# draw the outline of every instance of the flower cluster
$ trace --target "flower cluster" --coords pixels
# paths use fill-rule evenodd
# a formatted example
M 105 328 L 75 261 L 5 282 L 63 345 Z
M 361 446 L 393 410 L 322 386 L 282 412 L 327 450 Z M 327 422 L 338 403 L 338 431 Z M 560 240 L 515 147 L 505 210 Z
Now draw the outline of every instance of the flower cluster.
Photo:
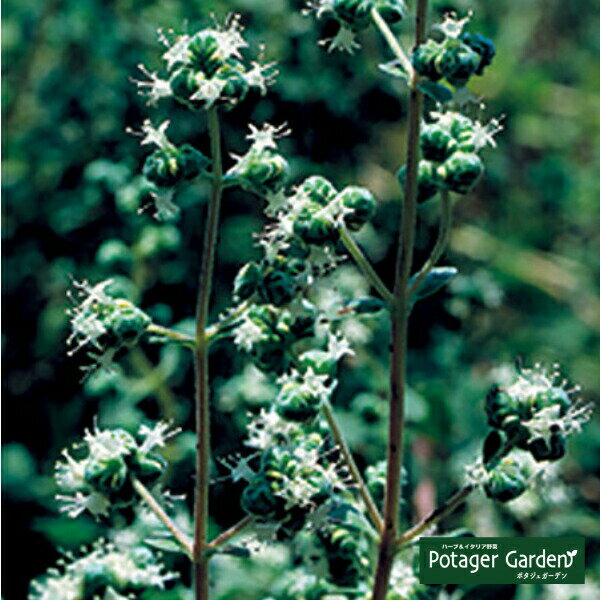
M 473 75 L 482 75 L 485 68 L 490 65 L 495 55 L 495 49 L 492 41 L 482 35 L 463 32 L 464 26 L 469 19 L 456 20 L 453 16 L 448 15 L 445 20 L 438 28 L 445 38 L 440 42 L 430 39 L 416 48 L 412 57 L 413 66 L 419 75 L 435 82 L 443 78 L 454 87 L 464 87 Z
M 101 364 L 108 364 L 116 352 L 122 347 L 135 345 L 144 334 L 152 321 L 150 317 L 126 299 L 114 297 L 107 292 L 113 280 L 107 280 L 91 286 L 86 282 L 73 282 L 76 289 L 76 300 L 80 300 L 79 304 L 68 311 L 72 330 L 68 343 L 73 345 L 70 355 L 84 347 L 90 346 L 99 351 L 99 355 L 90 355 Z
M 493 428 L 484 445 L 485 492 L 490 497 L 503 502 L 517 497 L 525 491 L 528 477 L 527 470 L 517 456 L 506 456 L 514 446 L 525 451 L 537 462 L 559 460 L 565 455 L 567 436 L 580 431 L 582 426 L 590 417 L 591 407 L 577 403 L 573 398 L 578 388 L 567 389 L 565 380 L 561 380 L 559 371 L 548 372 L 537 365 L 530 369 L 521 369 L 515 381 L 507 387 L 493 386 L 486 397 L 486 411 L 489 425 Z
M 458 112 L 448 111 L 446 112 L 431 112 L 431 122 L 424 123 L 420 133 L 420 146 L 423 158 L 418 163 L 418 183 L 417 200 L 422 203 L 432 198 L 441 190 L 446 190 L 461 194 L 465 194 L 472 189 L 483 173 L 484 167 L 478 152 L 488 145 L 495 146 L 494 135 L 502 128 L 495 118 L 485 125 Z M 398 173 L 399 180 L 404 184 L 406 176 L 406 165 Z
M 152 427 L 141 425 L 136 437 L 122 429 L 100 429 L 95 425 L 93 431 L 86 430 L 82 443 L 74 447 L 75 458 L 67 450 L 63 450 L 63 458 L 57 462 L 55 469 L 55 479 L 62 493 L 56 497 L 61 505 L 61 511 L 74 518 L 86 511 L 95 516 L 108 515 L 110 511 L 130 506 L 137 499 L 132 483 L 134 478 L 145 484 L 154 484 L 163 472 L 166 465 L 164 460 L 155 450 L 163 446 L 177 431 L 169 431 L 169 424 L 160 422 Z
M 139 89 L 148 95 L 150 104 L 162 98 L 171 96 L 185 105 L 195 109 L 208 109 L 215 105 L 220 105 L 227 109 L 232 108 L 244 100 L 251 89 L 255 89 L 264 94 L 275 76 L 274 64 L 262 64 L 258 61 L 247 62 L 242 52 L 248 45 L 242 35 L 242 28 L 237 15 L 231 15 L 222 27 L 216 24 L 213 28 L 205 28 L 193 34 L 176 35 L 160 32 L 160 40 L 168 48 L 163 55 L 169 79 L 162 79 L 155 73 L 150 73 L 143 66 L 139 67 L 151 80 L 146 82 L 138 82 Z
M 145 546 L 137 546 L 133 548 L 119 548 L 111 544 L 101 541 L 79 558 L 70 557 L 59 562 L 59 568 L 50 569 L 47 574 L 32 582 L 29 600 L 89 600 L 93 598 L 109 600 L 126 600 L 148 589 L 161 590 L 168 581 L 175 578 L 175 574 L 167 572 L 152 551 Z
M 406 5 L 404 0 L 311 0 L 308 4 L 307 12 L 314 12 L 317 18 L 325 16 L 334 19 L 339 25 L 339 29 L 334 38 L 322 40 L 321 44 L 327 46 L 330 52 L 337 49 L 351 53 L 359 47 L 356 37 L 357 33 L 367 28 L 371 24 L 373 10 L 377 10 L 383 19 L 390 24 L 396 24 L 404 18 L 406 11 Z

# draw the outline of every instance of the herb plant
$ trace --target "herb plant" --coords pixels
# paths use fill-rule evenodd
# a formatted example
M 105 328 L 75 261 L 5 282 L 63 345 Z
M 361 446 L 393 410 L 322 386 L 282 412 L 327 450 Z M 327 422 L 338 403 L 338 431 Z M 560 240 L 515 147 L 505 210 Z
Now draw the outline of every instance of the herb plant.
M 192 565 L 193 598 L 207 600 L 211 595 L 210 561 L 223 553 L 246 560 L 270 543 L 286 543 L 302 549 L 300 569 L 273 593 L 278 598 L 436 598 L 442 588 L 420 584 L 413 564 L 414 540 L 430 531 L 477 489 L 498 503 L 516 499 L 541 476 L 546 465 L 565 456 L 568 435 L 578 432 L 591 411 L 554 369 L 520 367 L 511 380 L 498 382 L 484 400 L 490 431 L 466 472 L 464 486 L 433 512 L 412 526 L 400 527 L 407 377 L 407 331 L 411 311 L 417 302 L 437 292 L 458 274 L 452 266 L 438 266 L 448 242 L 454 203 L 475 186 L 483 174 L 486 146 L 495 147 L 494 135 L 501 130 L 498 120 L 479 121 L 480 103 L 466 88 L 471 78 L 483 76 L 496 54 L 492 41 L 469 29 L 469 19 L 449 15 L 427 35 L 427 1 L 416 0 L 413 52 L 405 53 L 395 31 L 411 20 L 403 0 L 321 0 L 308 6 L 307 13 L 334 22 L 335 36 L 322 42 L 329 50 L 358 51 L 363 30 L 373 27 L 388 45 L 394 59 L 380 66 L 385 76 L 405 81 L 409 102 L 405 164 L 398 164 L 398 201 L 401 205 L 394 283 L 388 289 L 353 237 L 377 212 L 377 200 L 371 190 L 355 184 L 340 188 L 320 174 L 307 174 L 303 180 L 290 184 L 288 162 L 279 149 L 278 140 L 291 133 L 285 125 L 249 124 L 248 149 L 226 169 L 219 122 L 256 92 L 265 95 L 276 78 L 276 64 L 250 56 L 238 16 L 190 34 L 162 33 L 164 70 L 160 75 L 141 67 L 148 80 L 136 83 L 149 102 L 174 101 L 206 119 L 210 145 L 208 157 L 189 143 L 172 141 L 167 120 L 156 126 L 147 119 L 140 130 L 141 144 L 151 149 L 142 171 L 152 190 L 153 210 L 158 220 L 181 218 L 176 193 L 190 181 L 205 180 L 209 188 L 193 334 L 164 326 L 125 297 L 113 281 L 74 283 L 70 351 L 87 350 L 92 363 L 87 370 L 109 369 L 122 351 L 143 343 L 180 346 L 192 352 L 195 371 L 195 462 L 193 515 L 186 515 L 183 503 L 163 489 L 169 464 L 161 452 L 180 430 L 164 420 L 135 430 L 101 427 L 98 422 L 56 463 L 57 498 L 64 513 L 73 519 L 86 512 L 112 523 L 120 534 L 64 561 L 32 584 L 31 600 L 112 600 L 153 596 L 183 575 L 164 567 L 156 548 L 184 555 Z M 218 535 L 209 537 L 209 490 L 211 483 L 211 382 L 208 357 L 212 346 L 230 342 L 277 387 L 271 404 L 249 418 L 243 456 L 222 460 L 233 483 L 244 482 L 240 503 L 247 516 Z M 387 320 L 390 330 L 389 395 L 387 454 L 379 463 L 359 469 L 332 407 L 343 359 L 356 354 L 344 331 L 350 319 L 367 326 Z M 233 283 L 231 308 L 209 323 L 222 197 L 231 188 L 239 188 L 263 202 L 267 223 L 258 237 L 261 259 L 242 264 Z M 332 303 L 319 302 L 313 290 L 348 258 L 356 261 L 373 295 L 338 297 Z M 439 204 L 439 234 L 425 263 L 416 266 L 413 259 L 419 207 L 427 202 Z M 119 246 L 104 251 L 119 255 Z

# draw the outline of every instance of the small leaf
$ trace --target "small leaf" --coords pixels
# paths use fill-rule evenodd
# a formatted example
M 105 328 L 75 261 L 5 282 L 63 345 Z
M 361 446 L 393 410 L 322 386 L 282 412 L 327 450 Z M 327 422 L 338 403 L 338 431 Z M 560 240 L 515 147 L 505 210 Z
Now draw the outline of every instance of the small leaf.
M 218 554 L 228 555 L 233 556 L 239 558 L 249 558 L 251 555 L 251 551 L 247 547 L 241 546 L 227 546 L 225 547 L 212 549 L 207 551 L 205 554 L 207 556 L 212 556 Z
M 488 435 L 485 440 L 483 446 L 483 463 L 486 464 L 493 458 L 496 456 L 499 451 L 503 446 L 505 442 L 505 437 L 500 431 L 496 430 L 492 430 Z
M 378 66 L 380 70 L 389 75 L 393 77 L 408 81 L 408 74 L 404 68 L 398 60 L 394 60 L 386 63 L 381 64 Z
M 426 80 L 421 80 L 417 85 L 418 89 L 431 98 L 440 103 L 446 103 L 452 100 L 453 94 L 449 88 L 441 84 Z
M 454 267 L 435 267 L 428 273 L 415 292 L 413 302 L 420 300 L 433 294 L 439 290 L 458 274 L 458 270 Z M 417 274 L 410 279 L 409 286 L 415 281 L 418 276 Z

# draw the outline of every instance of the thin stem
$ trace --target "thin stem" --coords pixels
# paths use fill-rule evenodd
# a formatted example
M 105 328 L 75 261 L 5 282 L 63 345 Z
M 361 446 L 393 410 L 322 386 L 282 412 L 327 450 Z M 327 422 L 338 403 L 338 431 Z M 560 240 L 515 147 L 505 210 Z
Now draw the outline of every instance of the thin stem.
M 223 318 L 223 319 L 212 325 L 206 330 L 206 336 L 209 343 L 211 343 L 216 336 L 222 331 L 228 327 L 232 326 L 241 315 L 247 308 L 248 304 L 245 300 Z
M 220 534 L 204 547 L 207 550 L 213 550 L 221 546 L 236 536 L 249 526 L 255 522 L 255 517 L 248 515 L 232 526 Z
M 353 238 L 345 227 L 340 227 L 340 239 L 371 285 L 388 304 L 392 304 L 395 298 L 380 278 L 369 261 Z
M 204 552 L 207 539 L 210 443 L 210 429 L 208 351 L 209 345 L 205 333 L 208 319 L 217 240 L 222 184 L 222 167 L 220 129 L 217 109 L 213 107 L 208 112 L 208 120 L 213 168 L 213 177 L 205 233 L 196 309 L 196 336 L 194 357 L 196 394 L 195 403 L 195 414 L 197 439 L 195 500 L 194 505 L 194 584 L 196 600 L 208 600 L 209 578 L 209 561 Z
M 132 484 L 135 490 L 146 504 L 156 515 L 182 547 L 191 559 L 193 556 L 193 543 L 178 527 L 175 523 L 167 514 L 158 502 L 146 487 L 137 479 L 133 477 Z
M 161 414 L 168 420 L 176 420 L 178 413 L 178 402 L 177 398 L 168 385 L 164 374 L 161 369 L 152 364 L 142 349 L 136 346 L 129 351 L 129 358 L 134 369 L 143 377 L 151 382 L 153 391 L 160 405 Z
M 165 327 L 153 323 L 148 326 L 146 330 L 147 333 L 156 335 L 190 347 L 194 347 L 196 342 L 195 338 L 190 336 Z
M 372 596 L 372 600 L 384 600 L 387 594 L 395 552 L 395 544 L 398 532 L 400 505 L 400 475 L 403 458 L 408 321 L 409 313 L 409 300 L 406 292 L 412 265 L 416 225 L 417 181 L 419 154 L 419 135 L 423 101 L 423 97 L 417 86 L 414 70 L 410 83 L 407 148 L 407 170 L 401 228 L 399 235 L 394 292 L 395 301 L 392 310 L 390 375 L 390 407 L 388 437 L 386 483 L 384 502 L 384 527 L 380 542 Z M 425 24 L 428 0 L 417 0 L 415 45 L 421 44 L 425 37 Z
M 452 215 L 450 197 L 448 191 L 444 190 L 442 193 L 442 211 L 438 236 L 435 244 L 429 257 L 415 278 L 413 282 L 409 287 L 407 292 L 409 299 L 413 296 L 415 292 L 426 277 L 431 271 L 441 257 L 447 245 L 451 227 Z
M 372 19 L 392 51 L 406 72 L 409 81 L 413 80 L 415 73 L 411 61 L 400 45 L 396 37 L 389 27 L 385 20 L 381 16 L 376 8 L 371 9 L 371 15 Z
M 424 531 L 437 523 L 453 512 L 459 506 L 463 503 L 466 499 L 477 487 L 473 484 L 467 484 L 450 497 L 447 501 L 428 515 L 421 521 L 398 537 L 396 541 L 396 549 L 409 542 L 418 536 Z
M 322 404 L 322 410 L 330 428 L 333 436 L 356 484 L 360 496 L 364 503 L 371 520 L 378 531 L 381 532 L 383 528 L 383 521 L 376 505 L 363 479 L 353 458 L 350 450 L 335 417 L 330 403 L 327 401 Z

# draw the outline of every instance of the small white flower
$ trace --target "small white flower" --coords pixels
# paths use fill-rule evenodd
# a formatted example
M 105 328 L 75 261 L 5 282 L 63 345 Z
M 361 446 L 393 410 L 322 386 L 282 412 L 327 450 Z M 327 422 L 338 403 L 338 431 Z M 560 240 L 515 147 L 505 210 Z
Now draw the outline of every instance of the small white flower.
M 248 313 L 245 313 L 243 319 L 237 327 L 234 334 L 234 343 L 246 351 L 251 351 L 254 345 L 268 338 L 268 336 L 261 327 L 254 322 L 249 316 Z
M 164 422 L 158 422 L 151 427 L 144 424 L 141 425 L 139 429 L 139 435 L 145 439 L 139 447 L 141 453 L 146 453 L 157 448 L 164 447 L 167 441 L 181 432 L 181 428 L 170 429 L 172 424 L 162 421 Z
M 319 41 L 319 45 L 327 47 L 327 51 L 330 52 L 337 50 L 351 54 L 356 50 L 360 48 L 360 44 L 356 41 L 356 33 L 351 29 L 343 25 L 342 24 L 336 35 L 332 38 L 323 39 Z
M 455 13 L 448 13 L 446 14 L 443 22 L 435 27 L 444 34 L 447 38 L 458 39 L 460 36 L 464 27 L 468 22 L 472 15 L 470 11 L 465 18 L 458 20 Z
M 331 356 L 337 361 L 344 356 L 352 356 L 355 354 L 351 347 L 349 342 L 342 334 L 336 335 L 330 333 L 328 343 L 328 351 Z
M 70 518 L 76 518 L 87 510 L 91 514 L 96 517 L 108 514 L 108 510 L 110 506 L 110 502 L 106 496 L 98 492 L 94 491 L 87 494 L 78 491 L 72 496 L 60 495 L 56 495 L 56 499 L 60 504 L 59 508 L 60 512 L 65 512 Z
M 155 210 L 154 217 L 160 221 L 166 221 L 174 219 L 179 213 L 181 209 L 178 205 L 173 202 L 175 192 L 174 188 L 167 188 L 158 190 L 150 193 L 154 202 Z
M 172 93 L 169 81 L 159 78 L 156 72 L 150 72 L 143 64 L 139 64 L 138 67 L 143 74 L 149 77 L 150 81 L 140 81 L 134 80 L 140 94 L 148 96 L 148 105 L 154 105 L 163 98 L 171 96 Z
M 277 127 L 265 122 L 260 129 L 253 124 L 249 123 L 250 132 L 245 138 L 250 140 L 252 144 L 252 148 L 258 153 L 261 153 L 267 149 L 277 150 L 277 139 L 287 136 L 291 133 L 291 129 L 288 128 L 286 123 L 283 124 Z
M 274 83 L 276 72 L 274 68 L 275 63 L 261 64 L 255 61 L 252 61 L 250 70 L 246 71 L 244 76 L 249 86 L 257 88 L 263 96 L 267 93 L 268 87 Z
M 180 63 L 186 64 L 189 60 L 189 50 L 188 48 L 190 40 L 190 36 L 183 34 L 176 39 L 175 43 L 171 45 L 167 37 L 159 29 L 159 38 L 169 49 L 163 54 L 163 58 L 167 63 L 167 69 L 171 70 L 174 65 Z
M 195 79 L 197 87 L 197 89 L 190 98 L 191 101 L 200 101 L 204 102 L 206 108 L 210 108 L 220 98 L 224 88 L 227 84 L 227 81 L 215 77 L 208 79 L 201 74 L 198 74 Z

